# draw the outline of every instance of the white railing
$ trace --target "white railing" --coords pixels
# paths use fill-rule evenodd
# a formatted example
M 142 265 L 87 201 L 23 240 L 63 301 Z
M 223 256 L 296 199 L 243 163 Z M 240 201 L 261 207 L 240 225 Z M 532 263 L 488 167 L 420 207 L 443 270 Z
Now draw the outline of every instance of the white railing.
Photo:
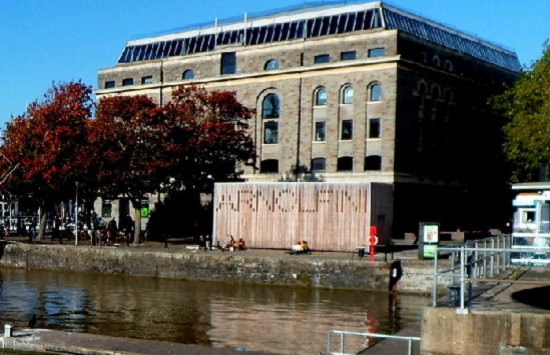
M 408 350 L 407 355 L 413 355 L 413 341 L 421 341 L 420 337 L 401 336 L 393 335 L 382 334 L 372 333 L 361 333 L 345 331 L 335 330 L 331 330 L 328 332 L 327 349 L 327 354 L 336 355 L 353 355 L 357 353 L 345 353 L 345 342 L 346 336 L 351 336 L 377 338 L 392 339 L 404 341 L 408 341 Z M 339 341 L 340 347 L 339 351 L 333 351 L 332 338 L 334 334 L 340 335 Z M 398 354 L 391 354 L 394 355 L 400 355 Z

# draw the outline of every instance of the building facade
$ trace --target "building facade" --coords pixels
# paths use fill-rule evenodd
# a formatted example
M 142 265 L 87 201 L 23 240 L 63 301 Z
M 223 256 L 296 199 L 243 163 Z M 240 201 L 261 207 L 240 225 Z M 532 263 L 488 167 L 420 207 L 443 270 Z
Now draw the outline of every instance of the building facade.
M 394 236 L 398 238 L 405 232 L 417 232 L 419 221 L 439 221 L 444 229 L 464 228 L 478 220 L 498 223 L 500 214 L 491 217 L 479 202 L 501 195 L 501 178 L 499 125 L 487 105 L 488 98 L 517 77 L 520 65 L 515 53 L 461 32 L 380 2 L 362 2 L 351 4 L 345 3 L 291 9 L 261 16 L 244 16 L 243 21 L 219 22 L 178 33 L 128 42 L 115 67 L 99 70 L 98 96 L 147 94 L 161 104 L 169 102 L 172 88 L 180 85 L 197 84 L 213 90 L 236 91 L 239 101 L 257 111 L 249 131 L 256 144 L 258 169 L 247 168 L 243 177 L 250 182 L 269 182 L 301 177 L 300 173 L 305 172 L 328 182 L 380 182 L 394 185 Z

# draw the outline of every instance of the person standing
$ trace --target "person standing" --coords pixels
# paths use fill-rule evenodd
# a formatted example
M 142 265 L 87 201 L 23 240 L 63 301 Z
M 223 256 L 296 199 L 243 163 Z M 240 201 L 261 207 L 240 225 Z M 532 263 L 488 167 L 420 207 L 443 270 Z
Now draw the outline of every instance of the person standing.
M 116 242 L 117 232 L 117 223 L 115 219 L 115 217 L 113 217 L 108 223 L 107 227 L 108 239 L 109 241 Z

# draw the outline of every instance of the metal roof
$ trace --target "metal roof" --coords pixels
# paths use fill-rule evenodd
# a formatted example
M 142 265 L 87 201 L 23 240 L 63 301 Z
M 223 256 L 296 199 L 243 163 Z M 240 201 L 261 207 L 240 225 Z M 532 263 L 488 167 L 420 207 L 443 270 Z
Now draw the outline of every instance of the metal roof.
M 515 53 L 496 45 L 380 2 L 361 2 L 346 0 L 348 1 L 325 1 L 254 16 L 224 20 L 208 25 L 198 25 L 191 29 L 169 34 L 128 42 L 118 61 L 120 63 L 135 62 L 212 51 L 218 46 L 237 43 L 249 46 L 290 40 L 300 38 L 311 38 L 344 33 L 350 33 L 367 29 L 396 29 L 438 44 L 467 54 L 479 59 L 513 71 L 519 71 L 521 66 Z

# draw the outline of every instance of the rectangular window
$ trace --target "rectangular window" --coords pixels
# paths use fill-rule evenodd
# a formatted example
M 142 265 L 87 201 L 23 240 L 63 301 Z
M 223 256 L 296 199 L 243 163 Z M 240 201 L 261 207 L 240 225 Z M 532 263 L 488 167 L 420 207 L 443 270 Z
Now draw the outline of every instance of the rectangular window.
M 315 141 L 326 141 L 326 122 L 316 122 L 315 125 Z
M 381 138 L 381 132 L 380 119 L 378 118 L 371 118 L 373 119 L 369 119 L 369 138 Z
M 234 52 L 231 52 L 227 53 L 222 53 L 221 62 L 221 74 L 224 75 L 231 74 L 235 74 L 236 72 L 236 53 Z
M 326 169 L 326 159 L 324 158 L 316 158 L 311 160 L 311 170 L 314 171 L 325 171 Z
M 102 216 L 105 217 L 111 217 L 112 215 L 112 201 L 110 200 L 103 200 L 102 205 Z
M 141 78 L 141 83 L 144 84 L 149 84 L 153 83 L 153 77 L 151 76 L 146 76 Z
M 350 51 L 346 52 L 341 52 L 341 60 L 344 61 L 351 60 L 355 60 L 356 58 L 356 51 Z
M 106 83 L 105 81 L 105 85 L 104 88 L 107 89 L 115 88 L 116 84 L 116 82 L 114 81 L 107 81 Z
M 368 57 L 375 57 L 384 56 L 385 54 L 385 48 L 374 48 L 368 50 Z
M 314 57 L 314 63 L 316 64 L 325 63 L 329 63 L 330 61 L 330 55 L 328 54 L 321 54 L 323 55 L 318 55 Z
M 123 79 L 122 84 L 124 86 L 128 86 L 133 85 L 133 78 L 125 78 L 127 79 Z
M 148 199 L 145 199 L 141 200 L 141 217 L 149 217 L 149 201 Z
M 274 121 L 266 121 L 264 124 L 264 144 L 277 144 L 278 142 L 278 122 Z
M 352 140 L 353 138 L 353 120 L 344 120 L 342 121 L 341 140 Z

